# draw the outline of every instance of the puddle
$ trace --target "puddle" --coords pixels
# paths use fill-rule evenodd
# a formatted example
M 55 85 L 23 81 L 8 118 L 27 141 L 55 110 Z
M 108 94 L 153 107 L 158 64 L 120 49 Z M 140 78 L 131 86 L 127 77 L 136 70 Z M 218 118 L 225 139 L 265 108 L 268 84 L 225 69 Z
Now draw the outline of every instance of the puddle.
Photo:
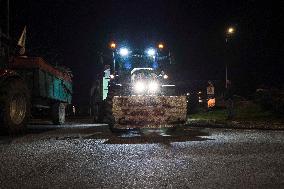
M 0 136 L 0 144 L 7 144 L 15 142 L 28 142 L 40 140 L 92 140 L 96 141 L 103 140 L 103 144 L 139 144 L 160 143 L 164 143 L 168 144 L 174 142 L 201 141 L 214 140 L 210 139 L 209 133 L 206 130 L 198 128 L 190 128 L 187 126 L 181 126 L 174 128 L 150 129 L 130 130 L 116 133 L 112 133 L 107 126 L 103 127 L 86 127 L 76 128 L 68 127 L 61 129 L 54 127 L 44 126 L 46 127 L 36 126 L 34 125 L 29 127 L 27 133 L 16 137 L 4 136 Z
M 209 137 L 209 133 L 201 130 L 195 129 L 190 129 L 182 127 L 178 128 L 162 129 L 142 129 L 139 131 L 127 131 L 122 133 L 112 134 L 107 138 L 110 139 L 106 141 L 105 144 L 137 144 L 158 143 L 167 143 L 178 142 L 197 141 L 201 141 L 214 140 L 207 137 Z

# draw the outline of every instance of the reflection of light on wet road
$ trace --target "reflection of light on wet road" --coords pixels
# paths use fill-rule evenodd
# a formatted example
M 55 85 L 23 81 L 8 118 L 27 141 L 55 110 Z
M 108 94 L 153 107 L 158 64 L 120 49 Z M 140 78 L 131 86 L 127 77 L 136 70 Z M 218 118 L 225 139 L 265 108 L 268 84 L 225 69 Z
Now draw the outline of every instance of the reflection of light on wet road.
M 202 130 L 198 129 L 190 129 L 186 126 L 174 128 L 150 129 L 134 129 L 126 131 L 115 133 L 111 132 L 106 124 L 86 124 L 82 125 L 76 124 L 71 125 L 64 125 L 60 126 L 56 125 L 29 125 L 28 130 L 26 134 L 11 138 L 11 137 L 0 139 L 0 144 L 7 143 L 14 143 L 29 142 L 43 140 L 92 140 L 96 143 L 115 144 L 139 144 L 168 143 L 178 142 L 197 141 L 201 141 L 212 140 L 207 132 L 203 132 Z
M 131 130 L 120 133 L 112 134 L 111 134 L 106 138 L 110 139 L 105 143 L 110 144 L 152 144 L 156 143 L 169 144 L 175 142 L 201 141 L 211 140 L 213 139 L 207 138 L 209 134 L 205 132 L 203 132 L 197 129 L 193 129 L 185 131 L 183 126 L 178 128 L 174 128 L 152 129 Z
M 161 136 L 165 137 L 170 136 L 172 136 L 164 133 L 161 133 Z
M 136 137 L 140 137 L 142 135 L 137 132 L 130 132 L 128 133 L 122 134 L 119 136 L 117 137 L 124 138 Z

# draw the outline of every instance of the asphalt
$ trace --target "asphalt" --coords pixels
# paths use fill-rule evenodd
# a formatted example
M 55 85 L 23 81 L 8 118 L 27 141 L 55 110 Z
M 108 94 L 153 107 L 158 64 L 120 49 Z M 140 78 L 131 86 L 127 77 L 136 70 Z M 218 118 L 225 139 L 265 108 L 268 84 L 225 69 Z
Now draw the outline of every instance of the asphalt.
M 0 136 L 0 188 L 284 188 L 284 131 L 248 130 L 199 128 L 185 126 L 172 130 L 152 130 L 132 131 L 120 133 L 111 133 L 106 125 L 78 124 L 60 126 L 44 125 L 30 125 L 27 133 L 20 136 Z

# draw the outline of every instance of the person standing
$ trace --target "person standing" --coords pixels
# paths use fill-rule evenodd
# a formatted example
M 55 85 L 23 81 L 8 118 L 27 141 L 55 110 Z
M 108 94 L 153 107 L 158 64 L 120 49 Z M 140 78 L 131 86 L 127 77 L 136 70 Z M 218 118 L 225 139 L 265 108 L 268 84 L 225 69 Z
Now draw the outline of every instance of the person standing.
M 212 82 L 210 81 L 208 81 L 207 92 L 207 108 L 209 108 L 209 109 L 214 107 L 215 105 L 215 88 Z

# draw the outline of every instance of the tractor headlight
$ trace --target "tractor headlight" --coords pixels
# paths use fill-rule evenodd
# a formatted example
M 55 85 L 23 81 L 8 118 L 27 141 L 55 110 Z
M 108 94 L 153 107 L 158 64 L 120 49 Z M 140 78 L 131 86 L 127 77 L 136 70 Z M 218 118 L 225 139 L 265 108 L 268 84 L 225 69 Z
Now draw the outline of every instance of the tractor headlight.
M 159 91 L 159 83 L 155 81 L 152 81 L 150 82 L 148 88 L 149 86 L 149 92 L 151 93 L 155 93 L 155 92 Z
M 139 81 L 134 84 L 134 88 L 135 92 L 140 93 L 141 93 L 145 92 L 146 88 L 146 86 L 144 82 L 140 81 Z
M 156 50 L 152 48 L 149 48 L 146 52 L 148 56 L 152 57 L 155 56 L 156 52 Z

